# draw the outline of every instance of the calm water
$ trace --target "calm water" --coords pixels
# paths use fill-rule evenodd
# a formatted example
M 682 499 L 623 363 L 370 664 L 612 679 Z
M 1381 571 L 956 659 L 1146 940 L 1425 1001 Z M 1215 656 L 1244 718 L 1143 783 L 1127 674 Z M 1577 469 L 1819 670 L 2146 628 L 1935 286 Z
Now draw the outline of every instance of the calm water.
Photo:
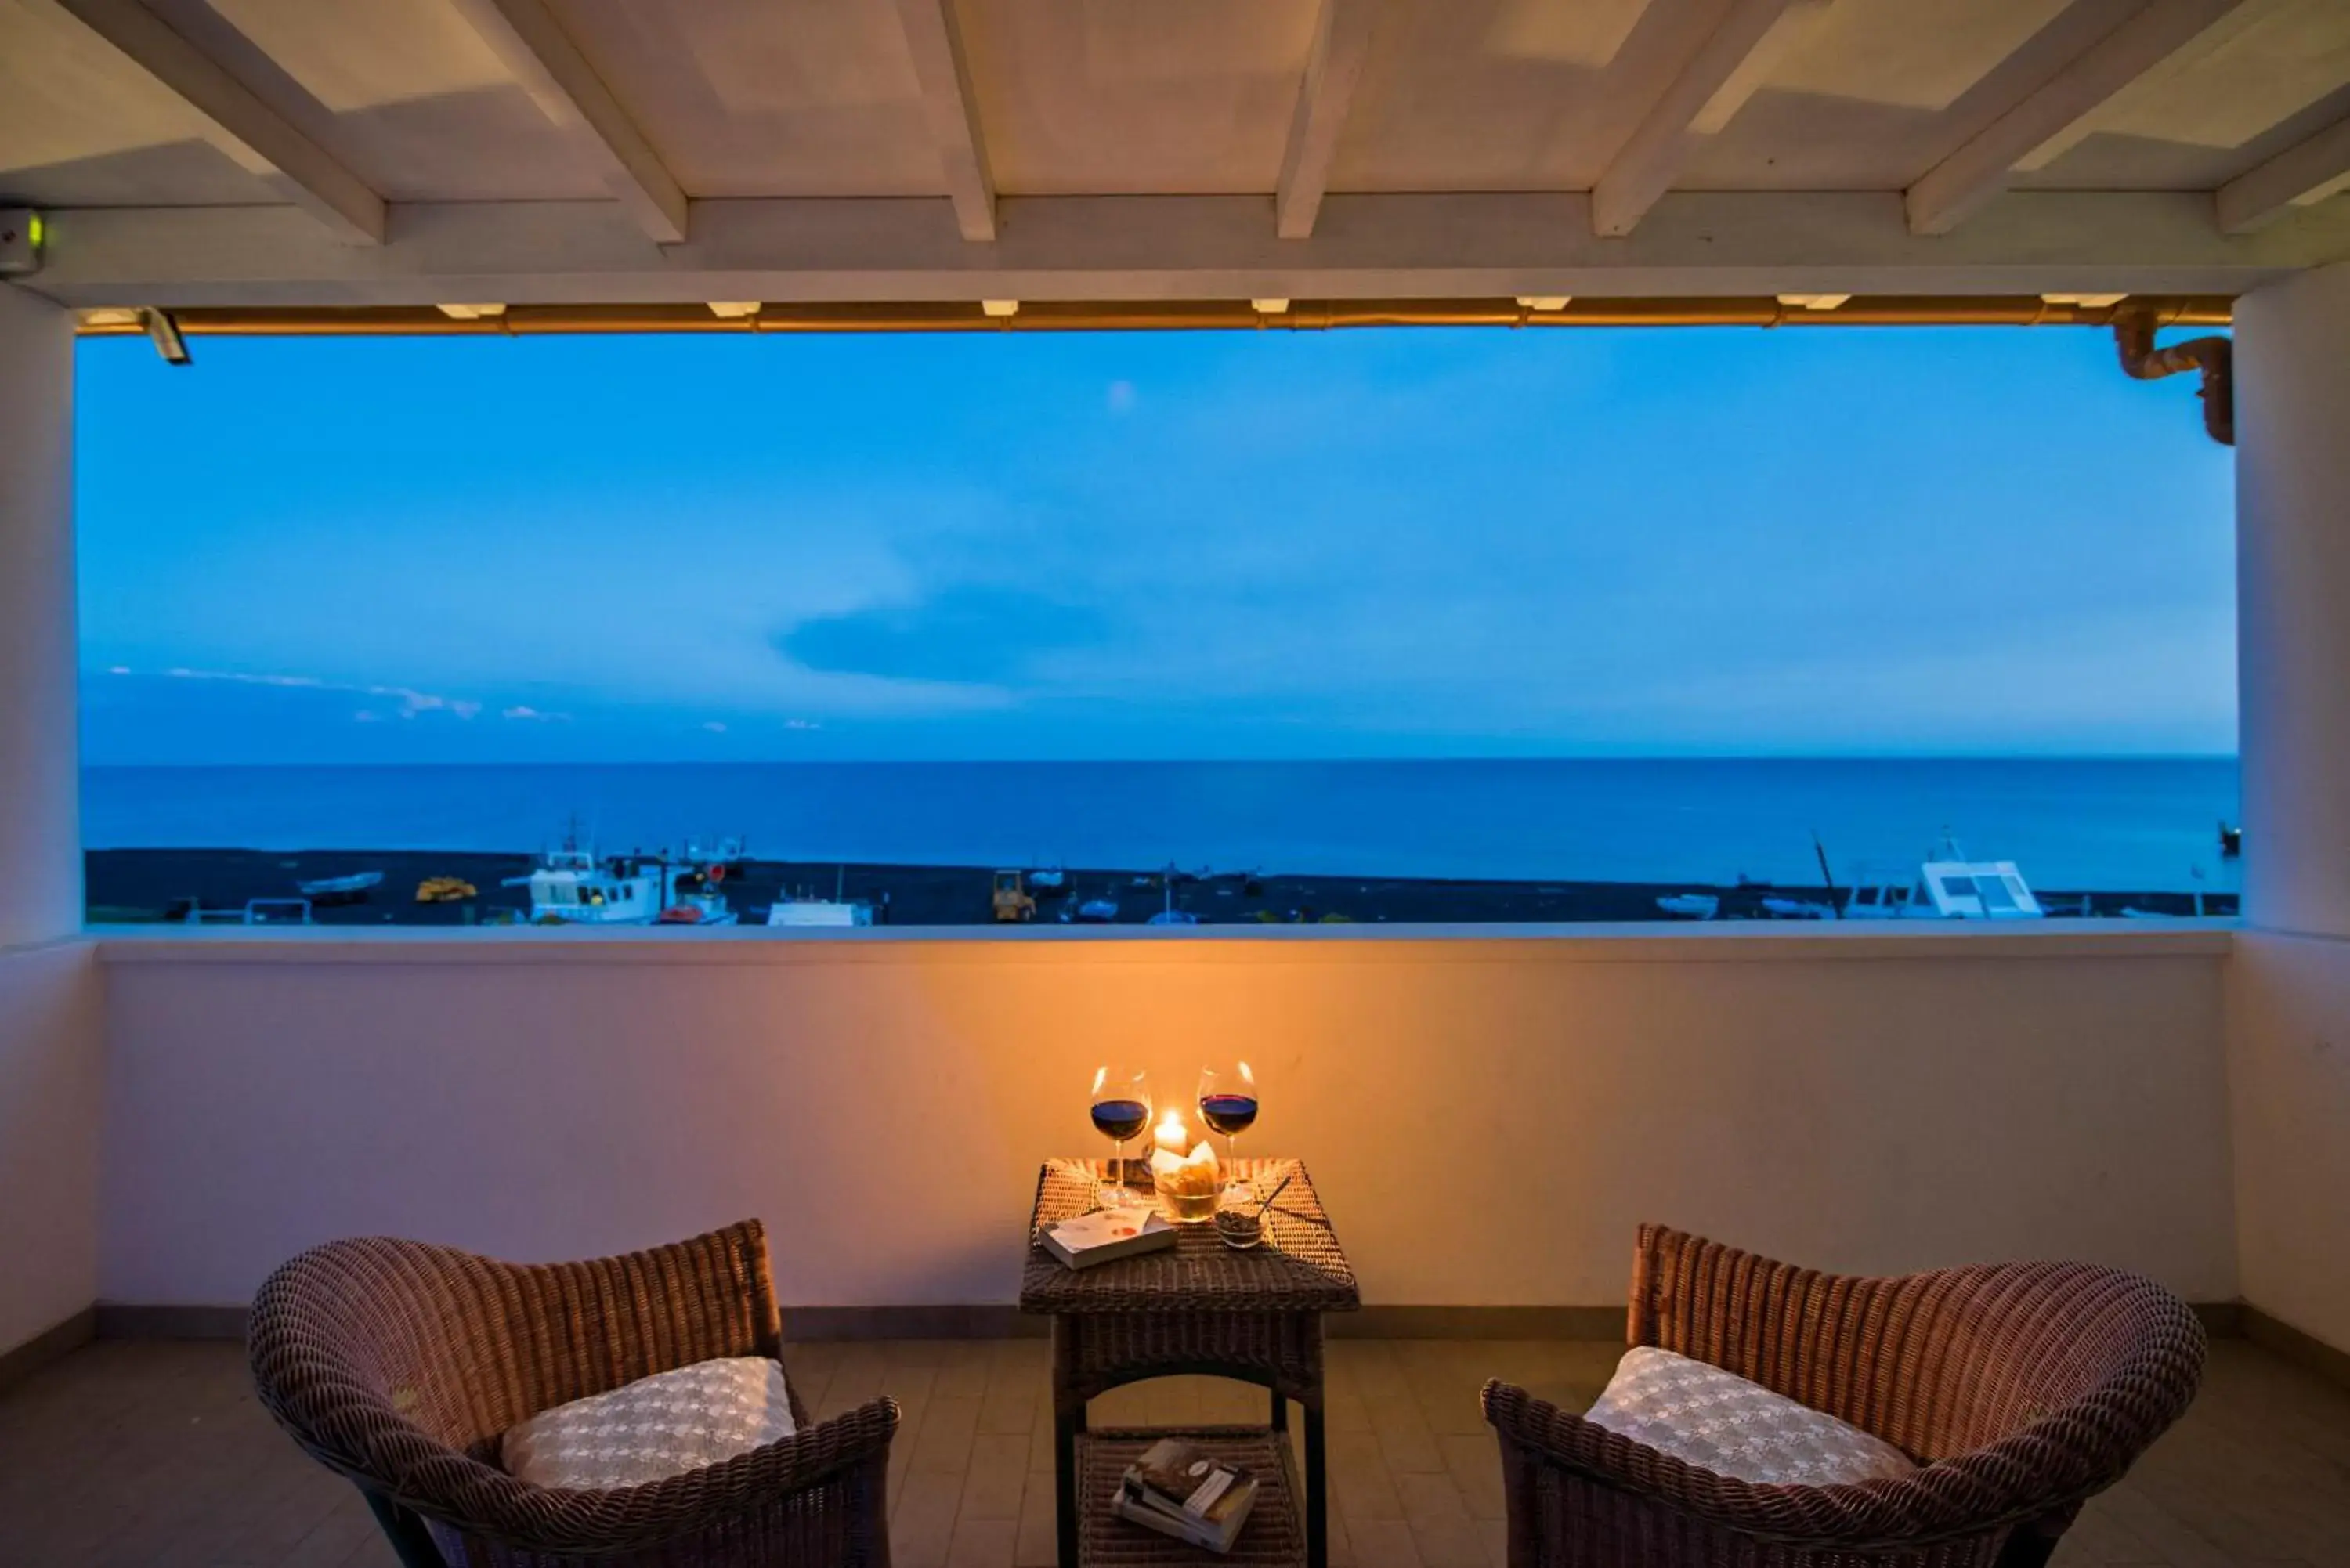
M 1252 867 L 1274 872 L 1596 880 L 1817 879 L 1811 835 L 1819 833 L 1840 880 L 1907 874 L 1950 830 L 1971 856 L 2015 860 L 2044 889 L 2178 890 L 2234 888 L 2235 868 L 2217 856 L 2216 823 L 2238 820 L 2237 763 L 2228 758 L 2100 760 L 1580 760 L 1285 763 L 962 763 L 527 766 L 90 768 L 84 778 L 87 846 L 530 850 L 554 842 L 573 813 L 606 851 L 739 835 L 760 857 L 911 864 Z

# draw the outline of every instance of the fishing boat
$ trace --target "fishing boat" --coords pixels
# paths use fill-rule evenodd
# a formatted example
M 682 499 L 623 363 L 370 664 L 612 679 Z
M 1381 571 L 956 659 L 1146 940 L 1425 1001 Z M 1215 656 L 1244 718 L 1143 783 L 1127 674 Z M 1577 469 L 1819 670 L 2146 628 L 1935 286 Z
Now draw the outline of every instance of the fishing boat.
M 385 874 L 382 870 L 371 870 L 338 877 L 300 880 L 296 883 L 297 892 L 315 905 L 341 905 L 366 901 L 372 890 L 383 882 Z
M 592 849 L 581 846 L 575 836 L 567 836 L 564 846 L 545 853 L 538 867 L 525 877 L 505 878 L 504 886 L 528 888 L 532 922 L 555 925 L 733 925 L 740 919 L 719 890 L 726 876 L 723 863 L 670 859 L 665 856 L 599 858 Z
M 1709 894 L 1688 893 L 1658 897 L 1656 906 L 1669 917 L 1683 919 L 1708 920 L 1715 918 L 1719 911 L 1721 899 L 1718 895 Z
M 1913 880 L 1856 885 L 1843 909 L 1846 919 L 2045 919 L 2046 911 L 2029 888 L 2015 861 L 1970 859 L 1953 838 L 1946 833 L 1940 853 L 1921 863 Z

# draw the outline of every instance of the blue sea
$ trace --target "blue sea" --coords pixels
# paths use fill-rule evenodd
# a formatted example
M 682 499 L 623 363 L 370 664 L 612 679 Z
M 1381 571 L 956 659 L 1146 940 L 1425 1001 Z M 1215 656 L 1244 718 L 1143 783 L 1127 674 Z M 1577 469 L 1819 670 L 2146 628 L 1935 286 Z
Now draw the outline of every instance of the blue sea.
M 826 862 L 1149 868 L 1168 865 L 1277 873 L 1559 880 L 1817 881 L 1814 834 L 1841 882 L 1903 878 L 1950 834 L 1970 857 L 2016 860 L 2034 887 L 2054 890 L 2179 891 L 2235 889 L 2235 864 L 2218 856 L 2217 824 L 2239 821 L 2238 767 L 2234 758 L 2041 759 L 1513 760 L 193 767 L 90 767 L 84 775 L 86 846 L 531 851 L 557 842 L 571 817 L 608 853 L 740 836 L 758 858 Z

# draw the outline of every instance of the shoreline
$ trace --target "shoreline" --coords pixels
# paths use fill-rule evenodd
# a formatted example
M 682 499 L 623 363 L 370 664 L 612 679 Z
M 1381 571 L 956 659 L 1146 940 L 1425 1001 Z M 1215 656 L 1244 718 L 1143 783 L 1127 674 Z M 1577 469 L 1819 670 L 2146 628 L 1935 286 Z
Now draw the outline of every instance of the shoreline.
M 296 882 L 380 870 L 384 881 L 360 902 L 314 905 L 312 919 L 323 925 L 461 926 L 528 921 L 528 889 L 501 884 L 528 875 L 538 860 L 535 852 L 312 850 L 288 852 L 199 848 L 86 850 L 86 919 L 92 923 L 163 923 L 184 918 L 188 907 L 241 910 L 248 900 L 297 898 Z M 1692 893 L 1719 898 L 1718 920 L 1769 920 L 1765 898 L 1826 905 L 1830 892 L 1821 882 L 1725 886 L 1690 882 L 1466 879 L 1228 873 L 1189 878 L 1177 873 L 1173 906 L 1205 925 L 1335 922 L 1370 924 L 1682 922 L 1658 907 L 1659 898 Z M 994 867 L 782 861 L 751 858 L 723 889 L 744 925 L 762 924 L 772 903 L 794 896 L 870 902 L 878 923 L 930 927 L 989 926 Z M 1063 895 L 1037 892 L 1036 924 L 1059 924 L 1063 906 L 1107 897 L 1118 907 L 1112 925 L 1142 925 L 1166 907 L 1160 872 L 1154 869 L 1071 867 Z M 2033 890 L 2050 914 L 2122 918 L 2126 910 L 2182 918 L 2196 915 L 2194 894 L 2168 892 Z M 456 903 L 418 903 L 416 887 L 432 877 L 455 877 L 474 886 L 475 897 Z M 2224 917 L 2238 912 L 2236 893 L 2206 894 L 2203 914 Z

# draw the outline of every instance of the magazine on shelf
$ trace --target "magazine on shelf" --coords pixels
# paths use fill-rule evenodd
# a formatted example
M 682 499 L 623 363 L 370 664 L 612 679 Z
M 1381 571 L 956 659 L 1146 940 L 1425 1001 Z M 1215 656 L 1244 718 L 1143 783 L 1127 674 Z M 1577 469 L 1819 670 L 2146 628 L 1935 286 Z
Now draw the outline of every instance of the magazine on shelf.
M 1196 1443 L 1169 1437 L 1154 1443 L 1123 1473 L 1115 1507 L 1120 1516 L 1217 1553 L 1228 1552 L 1247 1520 L 1260 1483 L 1246 1469 L 1220 1458 Z

